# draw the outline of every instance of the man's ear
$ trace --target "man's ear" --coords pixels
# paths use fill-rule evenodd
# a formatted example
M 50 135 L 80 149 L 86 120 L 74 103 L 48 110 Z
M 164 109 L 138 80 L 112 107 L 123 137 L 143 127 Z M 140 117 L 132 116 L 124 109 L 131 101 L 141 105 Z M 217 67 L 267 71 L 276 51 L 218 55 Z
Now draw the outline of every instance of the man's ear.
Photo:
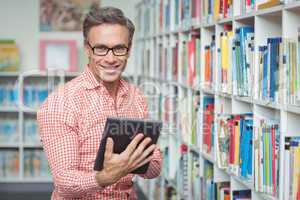
M 91 52 L 89 47 L 85 42 L 84 44 L 84 51 L 85 55 L 89 58 L 91 57 Z
M 130 57 L 131 53 L 131 49 L 133 49 L 131 47 L 128 49 L 127 58 Z

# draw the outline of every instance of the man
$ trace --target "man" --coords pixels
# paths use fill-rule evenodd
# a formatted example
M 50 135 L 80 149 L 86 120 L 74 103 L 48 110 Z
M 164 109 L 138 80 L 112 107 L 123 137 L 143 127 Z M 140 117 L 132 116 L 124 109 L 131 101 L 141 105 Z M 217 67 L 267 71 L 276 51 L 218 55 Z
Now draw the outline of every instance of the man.
M 84 45 L 85 51 L 89 59 L 88 65 L 83 73 L 50 95 L 41 107 L 38 113 L 39 130 L 45 152 L 46 152 L 54 182 L 54 189 L 52 199 L 130 199 L 135 199 L 132 180 L 134 176 L 129 172 L 150 161 L 148 171 L 138 176 L 146 178 L 154 178 L 160 174 L 162 160 L 159 148 L 155 145 L 146 148 L 151 140 L 143 137 L 143 134 L 138 134 L 123 153 L 117 154 L 112 153 L 113 143 L 111 137 L 107 141 L 104 163 L 104 170 L 93 172 L 93 168 L 107 116 L 138 118 L 147 118 L 147 105 L 144 97 L 138 89 L 121 78 L 121 74 L 124 70 L 130 53 L 134 30 L 134 26 L 130 20 L 123 15 L 122 11 L 116 8 L 107 7 L 91 10 L 87 15 L 83 24 Z M 149 156 L 152 151 L 153 155 Z

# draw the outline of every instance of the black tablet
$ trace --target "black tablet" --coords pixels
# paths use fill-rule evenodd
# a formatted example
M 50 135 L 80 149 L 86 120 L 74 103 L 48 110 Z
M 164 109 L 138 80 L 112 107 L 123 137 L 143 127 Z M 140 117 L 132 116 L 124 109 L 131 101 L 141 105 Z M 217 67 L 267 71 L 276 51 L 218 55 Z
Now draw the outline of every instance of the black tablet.
M 146 137 L 150 137 L 152 141 L 148 146 L 152 144 L 156 144 L 162 127 L 162 122 L 157 120 L 142 119 L 122 118 L 114 118 L 111 117 L 107 118 L 103 134 L 98 151 L 94 166 L 94 170 L 99 171 L 103 169 L 104 154 L 105 152 L 107 138 L 110 137 L 114 140 L 114 147 L 113 152 L 119 154 L 123 152 L 129 144 L 134 137 L 139 133 L 143 133 Z M 147 169 L 148 169 L 149 163 L 148 163 L 131 172 L 131 173 L 138 174 L 142 174 L 146 173 Z

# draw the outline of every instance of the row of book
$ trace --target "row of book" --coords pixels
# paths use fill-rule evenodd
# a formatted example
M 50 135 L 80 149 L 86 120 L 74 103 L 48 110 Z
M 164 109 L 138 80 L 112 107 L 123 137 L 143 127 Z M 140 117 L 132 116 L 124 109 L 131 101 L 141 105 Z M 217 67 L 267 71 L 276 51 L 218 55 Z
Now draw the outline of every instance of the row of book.
M 24 101 L 24 105 L 29 107 L 31 108 L 35 108 L 42 104 L 45 100 L 47 97 L 49 93 L 49 89 L 47 85 L 38 85 L 38 86 L 34 84 L 28 84 L 24 86 L 24 92 L 23 97 Z
M 224 25 L 224 32 L 221 32 L 220 35 L 218 54 L 218 58 L 219 62 L 217 67 L 219 91 L 230 94 L 241 96 L 252 96 L 252 86 L 254 74 L 254 31 L 253 27 L 241 27 L 236 29 L 234 35 L 233 33 L 231 25 Z
M 178 180 L 179 187 L 179 191 L 183 192 L 181 193 L 183 199 L 187 199 L 189 196 L 189 169 L 188 160 L 189 154 L 187 145 L 183 144 L 180 147 L 180 158 L 178 171 L 179 181 Z
M 8 40 L 0 39 L 0 71 L 18 71 L 20 64 L 20 52 L 18 47 L 15 41 L 13 40 Z
M 268 38 L 267 45 L 263 46 L 259 46 L 259 63 L 258 70 L 259 78 L 258 99 L 279 103 L 283 101 L 280 98 L 284 96 L 279 92 L 283 91 L 279 87 L 282 86 L 284 82 L 283 77 L 283 59 L 282 42 L 282 38 Z
M 30 177 L 37 178 L 46 177 L 50 177 L 50 171 L 46 157 L 43 151 L 44 150 L 25 150 L 24 153 L 24 177 Z M 1 150 L 0 153 L 0 177 L 5 178 L 18 178 L 19 174 L 20 165 L 19 152 L 18 150 Z
M 200 158 L 198 154 L 196 152 L 190 151 L 189 154 L 189 162 L 188 166 L 190 166 L 191 175 L 190 176 L 190 183 L 189 183 L 191 191 L 190 194 L 191 199 L 199 199 L 200 197 L 200 190 L 199 188 L 201 187 L 200 170 Z
M 197 143 L 196 139 L 197 135 L 197 125 L 196 110 L 199 105 L 197 102 L 196 97 L 190 93 L 186 91 L 181 91 L 183 92 L 183 96 L 179 96 L 177 101 L 181 101 L 178 104 L 178 130 L 180 134 L 181 140 L 187 144 L 195 144 Z
M 286 102 L 291 105 L 294 105 L 299 106 L 300 104 L 300 51 L 300 28 L 298 28 L 298 36 L 297 40 L 287 39 L 283 38 L 283 48 L 284 54 L 283 61 L 283 65 L 286 72 L 287 76 L 285 81 L 287 86 L 287 92 L 286 96 L 287 98 Z M 280 81 L 279 86 L 280 87 L 281 86 L 281 82 Z
M 180 28 L 186 29 L 192 26 L 192 25 L 199 24 L 200 20 L 201 8 L 201 0 L 152 0 L 140 5 L 137 17 L 137 22 L 140 32 L 142 36 L 146 36 L 149 34 L 155 34 L 168 31 L 173 30 Z
M 255 64 L 254 39 L 254 28 L 250 26 L 239 27 L 232 31 L 232 26 L 227 24 L 223 26 L 224 31 L 222 31 L 216 41 L 216 35 L 211 35 L 211 41 L 204 44 L 203 72 L 201 71 L 200 56 L 200 51 L 201 47 L 199 35 L 191 33 L 191 38 L 184 38 L 177 40 L 176 38 L 164 39 L 158 45 L 153 44 L 154 50 L 146 47 L 144 57 L 149 61 L 143 64 L 144 74 L 164 80 L 176 81 L 176 82 L 196 88 L 206 88 L 215 89 L 220 92 L 230 94 L 237 96 L 244 96 L 253 97 L 259 100 L 277 103 L 284 103 L 294 105 L 300 105 L 300 78 L 299 74 L 300 64 L 300 31 L 298 31 L 298 40 L 284 39 L 280 37 L 272 38 L 267 38 L 266 45 L 258 46 L 258 58 L 257 67 Z M 218 79 L 214 80 L 214 74 L 216 70 Z M 254 83 L 257 83 L 257 87 L 254 87 Z M 216 50 L 216 46 L 220 47 Z
M 0 142 L 1 144 L 14 143 L 18 142 L 19 138 L 19 131 L 18 120 L 14 118 L 4 118 L 0 120 Z
M 25 85 L 24 88 L 24 92 L 23 96 L 24 100 L 24 105 L 32 107 L 35 107 L 39 105 L 47 98 L 49 91 L 49 89 L 47 85 L 38 85 L 40 86 L 34 85 Z M 12 83 L 10 84 L 1 84 L 0 87 L 0 106 L 3 107 L 14 107 L 18 105 L 19 105 L 19 96 L 18 85 Z
M 272 120 L 261 117 L 258 121 L 258 126 L 255 128 L 253 144 L 255 144 L 254 147 L 254 186 L 257 191 L 267 193 L 273 196 L 277 196 L 279 191 L 278 187 L 279 183 L 279 157 L 280 137 L 279 122 L 276 120 Z
M 201 196 L 203 200 L 206 199 L 210 199 L 212 200 L 214 197 L 215 186 L 214 181 L 214 171 L 213 167 L 214 167 L 212 163 L 206 160 L 204 160 L 203 165 L 203 177 L 201 181 L 202 185 L 202 191 Z
M 252 158 L 253 124 L 253 118 L 252 114 L 242 114 L 240 115 L 223 115 L 218 118 L 217 125 L 218 129 L 216 151 L 217 149 L 217 161 L 218 167 L 222 169 L 227 169 L 231 173 L 237 176 L 239 176 L 246 180 L 251 180 L 252 176 Z
M 40 138 L 38 132 L 38 125 L 36 119 L 31 119 L 29 118 L 24 120 L 24 142 L 28 144 L 39 144 L 40 142 Z
M 257 117 L 257 125 L 255 129 L 253 126 L 253 120 L 252 115 L 248 114 L 243 115 L 238 115 L 230 116 L 224 115 L 218 118 L 217 125 L 218 129 L 217 144 L 217 163 L 219 168 L 227 170 L 230 173 L 252 183 L 256 191 L 267 193 L 273 196 L 278 196 L 279 174 L 279 160 L 280 130 L 278 121 L 268 119 L 261 117 Z
M 202 22 L 207 23 L 207 24 L 215 22 L 221 19 L 233 17 L 233 1 L 231 0 L 203 0 L 203 4 L 202 15 Z
M 0 177 L 7 178 L 15 177 L 13 178 L 15 178 L 19 176 L 19 166 L 20 168 L 19 159 L 19 151 L 17 150 L 1 150 L 0 153 Z
M 212 163 L 206 160 L 204 160 L 203 165 L 204 171 L 203 176 L 201 179 L 202 186 L 201 189 L 201 197 L 196 199 L 209 200 L 228 200 L 232 199 L 237 200 L 242 200 L 251 199 L 251 190 L 237 190 L 231 189 L 231 187 L 230 182 L 215 182 L 214 179 L 214 167 Z
M 8 143 L 15 143 L 19 141 L 19 129 L 18 120 L 14 118 L 4 118 L 0 120 L 0 142 L 1 144 Z M 40 140 L 38 133 L 37 121 L 34 119 L 25 119 L 24 122 L 24 142 L 33 144 L 37 144 L 41 141 Z
M 18 99 L 19 95 L 18 90 L 18 85 L 13 83 L 4 83 L 6 84 L 1 83 L 0 86 L 0 106 L 3 107 L 10 107 L 17 106 L 18 104 Z
M 24 151 L 24 177 L 30 177 L 37 178 L 46 177 L 50 177 L 50 171 L 46 157 L 44 152 L 41 150 L 35 149 L 37 150 L 28 150 Z
M 284 181 L 284 197 L 285 197 L 292 200 L 296 200 L 300 199 L 300 171 L 299 173 L 300 165 L 300 137 L 293 136 L 295 137 L 287 137 L 285 138 L 284 157 L 284 174 L 285 172 Z
M 253 12 L 254 10 L 263 9 L 278 5 L 282 3 L 288 4 L 296 0 L 240 0 L 236 1 L 228 0 L 152 0 L 143 3 L 138 6 L 137 23 L 141 36 L 148 36 L 148 35 L 177 30 L 179 28 L 186 30 L 201 23 L 208 24 L 227 18 L 231 18 L 234 12 L 233 9 L 235 8 L 235 15 L 238 16 Z M 232 6 L 235 2 L 235 6 Z

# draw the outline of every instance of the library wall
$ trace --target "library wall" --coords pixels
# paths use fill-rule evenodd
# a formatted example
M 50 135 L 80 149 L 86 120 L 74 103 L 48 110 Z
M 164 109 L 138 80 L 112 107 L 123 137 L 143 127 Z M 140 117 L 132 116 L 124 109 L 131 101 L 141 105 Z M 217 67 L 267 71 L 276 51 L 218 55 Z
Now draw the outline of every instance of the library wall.
M 0 0 L 0 38 L 15 39 L 21 51 L 21 69 L 24 70 L 38 69 L 39 61 L 39 43 L 40 39 L 73 39 L 77 41 L 78 54 L 80 55 L 78 59 L 79 70 L 83 68 L 86 63 L 86 59 L 83 55 L 83 38 L 81 32 L 39 32 L 39 0 L 28 0 L 24 1 L 14 0 Z M 122 9 L 126 16 L 127 16 L 134 21 L 134 14 L 133 10 L 137 0 L 130 1 L 130 2 L 122 0 L 101 0 L 101 6 L 114 6 Z M 132 53 L 126 69 L 126 74 L 130 75 L 135 73 L 133 62 L 134 60 L 134 54 Z

